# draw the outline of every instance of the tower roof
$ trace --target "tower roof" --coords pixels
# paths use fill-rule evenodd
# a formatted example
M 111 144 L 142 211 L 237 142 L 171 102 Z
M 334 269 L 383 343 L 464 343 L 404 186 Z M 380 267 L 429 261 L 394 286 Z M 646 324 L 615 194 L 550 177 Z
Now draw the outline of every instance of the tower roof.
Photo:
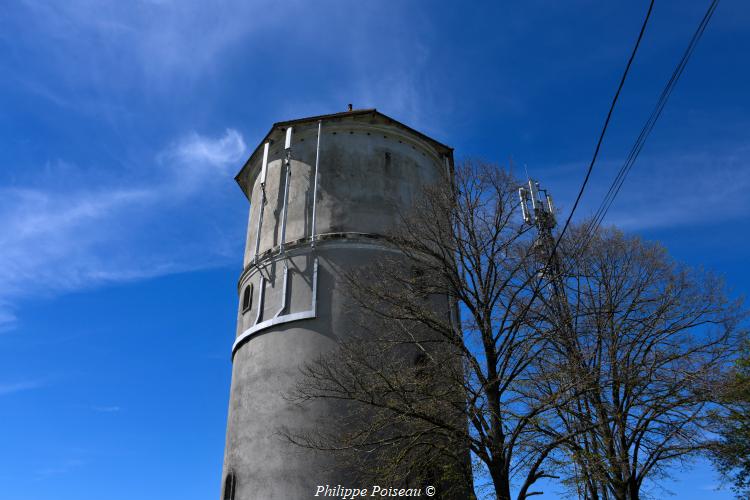
M 453 148 L 446 145 L 386 115 L 373 108 L 369 108 L 308 117 L 274 123 L 271 128 L 258 145 L 235 177 L 235 179 L 249 200 L 250 194 L 247 190 L 248 185 L 247 181 L 251 174 L 251 167 L 257 156 L 261 153 L 263 144 L 271 140 L 275 132 L 282 131 L 291 126 L 320 121 L 337 121 L 349 118 L 371 116 L 373 121 L 379 121 L 388 125 L 392 125 L 418 137 L 428 143 L 440 154 L 447 155 L 452 159 Z

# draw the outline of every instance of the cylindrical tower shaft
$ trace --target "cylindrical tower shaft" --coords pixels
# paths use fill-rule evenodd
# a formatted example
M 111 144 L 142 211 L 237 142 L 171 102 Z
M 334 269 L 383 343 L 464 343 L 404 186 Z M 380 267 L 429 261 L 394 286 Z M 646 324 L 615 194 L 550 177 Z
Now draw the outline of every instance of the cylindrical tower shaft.
M 378 239 L 398 222 L 399 212 L 407 210 L 423 187 L 445 179 L 445 166 L 453 163 L 451 149 L 374 110 L 354 111 L 275 124 L 236 177 L 251 203 L 243 271 L 239 280 L 239 306 L 236 337 L 232 349 L 233 367 L 223 477 L 222 500 L 277 499 L 300 499 L 314 497 L 317 484 L 347 484 L 331 456 L 293 446 L 279 434 L 280 429 L 295 432 L 318 429 L 336 432 L 338 422 L 336 405 L 318 402 L 300 408 L 284 397 L 295 387 L 301 365 L 334 348 L 337 338 L 346 338 L 353 327 L 343 312 L 347 300 L 338 279 L 342 272 L 367 263 L 387 249 Z

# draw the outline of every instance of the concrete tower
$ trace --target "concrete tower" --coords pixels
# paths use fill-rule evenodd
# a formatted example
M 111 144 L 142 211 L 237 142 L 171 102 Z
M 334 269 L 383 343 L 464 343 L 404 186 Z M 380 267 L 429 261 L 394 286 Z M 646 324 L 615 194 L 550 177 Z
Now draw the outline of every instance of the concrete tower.
M 239 303 L 236 340 L 232 346 L 233 366 L 223 473 L 222 500 L 279 499 L 304 499 L 314 497 L 316 484 L 351 484 L 332 468 L 331 457 L 291 445 L 276 433 L 279 427 L 301 430 L 319 426 L 334 430 L 337 422 L 336 407 L 321 403 L 300 409 L 283 396 L 294 387 L 302 364 L 335 347 L 334 337 L 345 337 L 351 329 L 341 310 L 346 299 L 337 278 L 342 270 L 367 263 L 385 249 L 378 238 L 397 222 L 398 210 L 407 210 L 423 186 L 439 181 L 452 166 L 452 149 L 371 108 L 275 123 L 235 178 L 251 203 L 243 270 L 238 283 Z

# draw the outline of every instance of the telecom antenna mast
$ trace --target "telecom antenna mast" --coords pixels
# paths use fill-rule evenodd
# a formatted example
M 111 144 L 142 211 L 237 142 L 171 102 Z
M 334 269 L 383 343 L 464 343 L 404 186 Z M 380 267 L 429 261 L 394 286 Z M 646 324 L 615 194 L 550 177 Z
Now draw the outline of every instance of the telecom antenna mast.
M 554 296 L 554 303 L 565 330 L 567 330 L 568 334 L 572 333 L 572 317 L 570 313 L 562 272 L 562 264 L 556 251 L 556 244 L 552 231 L 556 224 L 553 201 L 551 196 L 546 189 L 541 189 L 540 184 L 532 179 L 529 179 L 527 185 L 522 187 L 518 190 L 522 215 L 524 223 L 537 227 L 538 239 L 535 244 L 540 256 L 540 261 L 545 265 L 540 272 L 540 282 L 548 277 Z
M 529 178 L 527 186 L 521 187 L 518 189 L 523 220 L 527 224 L 536 226 L 543 247 L 548 258 L 554 247 L 554 239 L 552 235 L 552 230 L 556 224 L 553 201 L 551 196 L 545 189 L 541 189 L 539 183 Z

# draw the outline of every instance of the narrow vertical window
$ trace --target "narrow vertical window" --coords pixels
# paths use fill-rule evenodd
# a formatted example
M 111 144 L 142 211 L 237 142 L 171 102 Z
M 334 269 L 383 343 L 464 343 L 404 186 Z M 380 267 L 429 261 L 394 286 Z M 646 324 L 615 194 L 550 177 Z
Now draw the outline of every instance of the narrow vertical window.
M 245 287 L 243 294 L 242 301 L 242 313 L 246 312 L 252 308 L 253 285 L 250 284 Z
M 423 352 L 419 352 L 416 356 L 414 361 L 415 373 L 416 379 L 421 382 L 425 381 L 429 372 L 429 357 Z
M 223 500 L 234 500 L 237 480 L 235 475 L 231 470 L 227 475 L 225 479 L 224 487 Z
M 416 295 L 422 298 L 426 298 L 429 294 L 429 285 L 426 274 L 424 269 L 416 266 L 412 266 L 411 271 L 411 286 Z

